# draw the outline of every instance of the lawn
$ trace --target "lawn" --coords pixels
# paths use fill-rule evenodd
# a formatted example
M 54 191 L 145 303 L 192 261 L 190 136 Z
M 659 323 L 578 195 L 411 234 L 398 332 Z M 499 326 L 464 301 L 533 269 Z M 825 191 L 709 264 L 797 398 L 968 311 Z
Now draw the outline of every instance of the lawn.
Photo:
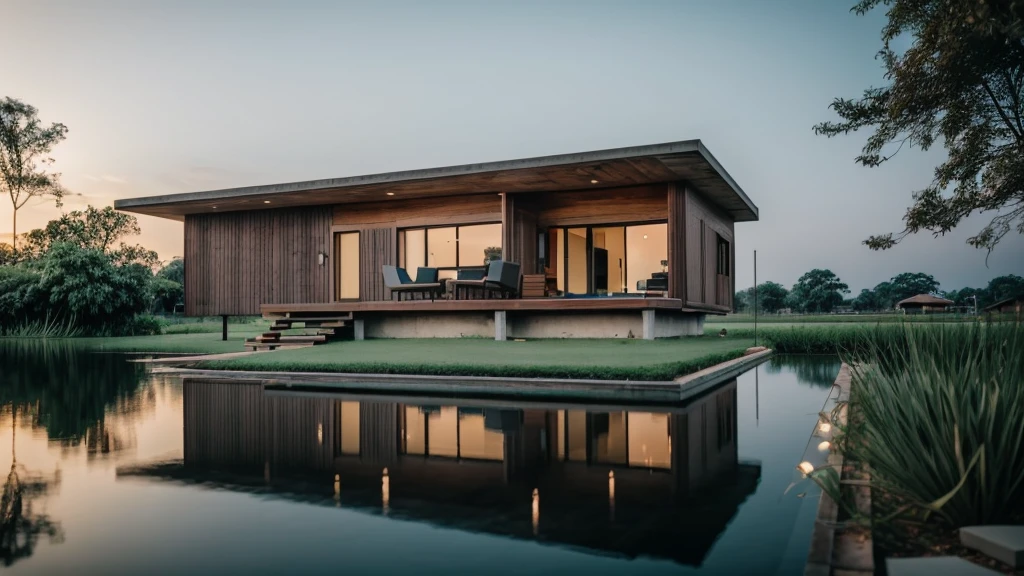
M 199 368 L 263 371 L 294 371 L 527 377 L 656 380 L 669 380 L 739 356 L 753 343 L 750 337 L 738 336 L 722 338 L 710 336 L 650 341 L 627 339 L 611 340 L 561 339 L 499 342 L 487 339 L 420 339 L 345 341 L 307 348 L 287 350 L 227 360 L 200 363 Z
M 243 342 L 246 337 L 253 337 L 263 332 L 262 326 L 251 324 L 241 324 L 239 325 L 229 325 L 229 339 L 222 342 L 220 328 L 215 332 L 196 332 L 148 336 L 76 338 L 72 341 L 93 351 L 117 352 L 185 353 L 212 353 L 239 352 L 244 350 Z

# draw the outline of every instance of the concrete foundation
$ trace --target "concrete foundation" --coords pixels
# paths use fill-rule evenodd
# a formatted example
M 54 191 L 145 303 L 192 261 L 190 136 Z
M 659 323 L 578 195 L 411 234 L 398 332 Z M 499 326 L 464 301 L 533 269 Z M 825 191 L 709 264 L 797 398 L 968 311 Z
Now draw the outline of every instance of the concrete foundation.
M 650 339 L 698 335 L 703 334 L 704 314 L 678 311 L 654 310 L 565 312 L 499 311 L 396 312 L 367 314 L 355 320 L 355 338 L 462 338 L 469 337 L 492 338 L 499 341 L 515 338 L 539 339 L 544 338 L 639 338 Z

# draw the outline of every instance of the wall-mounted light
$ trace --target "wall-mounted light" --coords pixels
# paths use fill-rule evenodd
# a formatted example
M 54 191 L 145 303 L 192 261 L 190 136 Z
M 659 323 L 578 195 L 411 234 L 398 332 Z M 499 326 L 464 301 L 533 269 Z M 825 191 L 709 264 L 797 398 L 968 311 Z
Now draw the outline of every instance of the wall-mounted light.
M 386 195 L 389 196 L 393 196 L 396 194 L 393 192 L 386 192 Z
M 321 251 L 319 251 L 317 257 L 319 266 L 324 266 L 328 257 L 328 256 L 325 252 Z
M 591 182 L 592 184 L 596 184 L 600 182 L 596 179 L 592 179 Z
M 263 203 L 265 204 L 269 204 L 272 202 L 268 200 L 264 200 Z

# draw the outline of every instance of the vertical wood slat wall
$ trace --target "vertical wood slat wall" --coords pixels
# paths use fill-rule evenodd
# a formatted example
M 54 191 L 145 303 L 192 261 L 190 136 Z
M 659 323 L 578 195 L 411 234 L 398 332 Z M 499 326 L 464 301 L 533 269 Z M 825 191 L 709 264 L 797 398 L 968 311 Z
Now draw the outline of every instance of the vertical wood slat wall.
M 397 229 L 393 227 L 386 228 L 369 228 L 360 230 L 359 248 L 360 252 L 360 300 L 369 301 L 389 300 L 391 296 L 390 291 L 385 288 L 383 280 L 382 265 L 395 265 L 397 257 Z
M 214 315 L 244 315 L 259 314 L 262 303 L 330 302 L 330 265 L 319 265 L 318 252 L 329 253 L 332 212 L 330 207 L 305 208 L 264 210 L 188 215 L 185 219 L 185 313 L 191 316 Z
M 707 308 L 724 311 L 731 309 L 735 287 L 735 263 L 730 261 L 731 275 L 721 283 L 717 277 L 717 237 L 720 236 L 730 243 L 730 256 L 735 254 L 734 225 L 732 220 L 715 208 L 694 190 L 689 188 L 685 190 L 686 265 L 687 275 L 685 301 L 687 306 Z
M 537 217 L 535 213 L 518 205 L 515 196 L 507 193 L 502 195 L 502 260 L 519 263 L 523 274 L 532 274 L 537 272 Z
M 668 222 L 667 226 L 668 248 L 667 254 L 669 279 L 668 296 L 672 298 L 686 299 L 688 273 L 686 248 L 687 244 L 686 225 L 686 192 L 683 184 L 670 183 L 668 187 Z

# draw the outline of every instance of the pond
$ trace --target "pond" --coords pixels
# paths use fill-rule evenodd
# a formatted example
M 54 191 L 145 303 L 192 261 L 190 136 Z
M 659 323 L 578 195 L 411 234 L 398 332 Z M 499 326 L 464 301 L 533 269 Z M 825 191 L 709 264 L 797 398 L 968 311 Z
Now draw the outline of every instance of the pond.
M 818 490 L 795 470 L 800 462 L 818 457 L 813 434 L 821 410 L 828 410 L 839 361 L 826 357 L 777 357 L 681 407 L 303 393 L 265 389 L 261 384 L 178 379 L 149 373 L 118 355 L 85 353 L 57 343 L 0 344 L 0 465 L 7 472 L 0 530 L 0 562 L 10 574 L 45 574 L 402 573 L 775 574 L 802 574 L 818 499 Z

